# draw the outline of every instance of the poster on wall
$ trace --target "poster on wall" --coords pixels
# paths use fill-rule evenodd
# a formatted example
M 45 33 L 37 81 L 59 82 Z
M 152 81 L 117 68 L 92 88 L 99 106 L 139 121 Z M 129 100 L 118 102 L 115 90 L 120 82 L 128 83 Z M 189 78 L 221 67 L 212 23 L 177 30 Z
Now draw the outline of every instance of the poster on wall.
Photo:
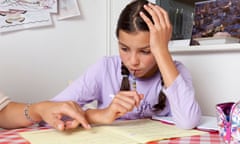
M 239 43 L 240 41 L 240 1 L 238 0 L 208 0 L 210 1 L 197 2 L 195 3 L 194 20 L 190 45 L 205 45 L 216 44 L 235 43 Z
M 57 0 L 0 0 L 0 32 L 7 32 L 26 29 L 36 27 L 52 25 L 52 21 L 51 18 L 50 13 L 57 13 L 58 11 L 58 7 Z
M 58 20 L 61 20 L 71 18 L 76 16 L 80 16 L 80 12 L 77 0 L 59 0 L 59 13 L 57 17 L 58 17 Z

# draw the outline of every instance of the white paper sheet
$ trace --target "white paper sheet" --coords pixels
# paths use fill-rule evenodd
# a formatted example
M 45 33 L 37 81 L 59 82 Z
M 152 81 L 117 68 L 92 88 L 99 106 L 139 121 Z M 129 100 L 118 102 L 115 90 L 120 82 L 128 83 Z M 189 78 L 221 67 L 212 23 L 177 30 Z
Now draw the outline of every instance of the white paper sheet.
M 199 129 L 204 130 L 208 130 L 212 131 L 210 130 L 218 131 L 217 122 L 217 118 L 212 116 L 202 116 L 200 122 L 200 124 L 196 127 Z M 152 117 L 152 119 L 157 120 L 158 120 L 169 123 L 174 124 L 175 124 L 174 119 L 173 121 L 172 117 L 168 117 L 158 116 L 156 115 Z

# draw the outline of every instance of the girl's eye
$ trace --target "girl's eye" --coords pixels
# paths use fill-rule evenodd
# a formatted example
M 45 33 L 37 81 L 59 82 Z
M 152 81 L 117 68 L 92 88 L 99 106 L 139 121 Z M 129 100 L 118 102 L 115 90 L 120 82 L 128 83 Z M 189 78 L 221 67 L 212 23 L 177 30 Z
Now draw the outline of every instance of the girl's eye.
M 146 55 L 152 53 L 148 50 L 142 50 L 141 53 L 146 54 Z
M 121 47 L 121 50 L 127 52 L 129 49 L 125 47 Z

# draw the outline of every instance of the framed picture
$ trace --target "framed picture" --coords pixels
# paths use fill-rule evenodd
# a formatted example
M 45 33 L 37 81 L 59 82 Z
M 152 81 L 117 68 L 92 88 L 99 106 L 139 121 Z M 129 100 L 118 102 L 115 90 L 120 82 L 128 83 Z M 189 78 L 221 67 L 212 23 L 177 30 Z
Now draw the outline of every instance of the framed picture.
M 201 1 L 199 0 L 156 0 L 156 4 L 160 6 L 166 10 L 168 12 L 169 16 L 171 22 L 173 27 L 172 40 L 181 40 L 188 39 L 190 40 L 192 32 L 192 28 L 194 15 L 194 6 L 195 2 Z
M 194 20 L 190 45 L 205 45 L 216 44 L 235 43 L 239 43 L 240 39 L 240 1 L 238 0 L 207 0 L 209 1 L 197 2 L 195 3 L 194 16 Z

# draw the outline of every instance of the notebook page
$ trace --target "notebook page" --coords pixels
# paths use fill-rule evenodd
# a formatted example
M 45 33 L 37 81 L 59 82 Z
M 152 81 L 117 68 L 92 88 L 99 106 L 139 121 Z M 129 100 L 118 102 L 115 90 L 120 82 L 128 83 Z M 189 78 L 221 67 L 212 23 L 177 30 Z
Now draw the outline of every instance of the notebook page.
M 112 126 L 111 130 L 122 135 L 131 139 L 135 139 L 137 141 L 144 143 L 149 142 L 147 141 L 161 140 L 170 138 L 181 137 L 189 136 L 206 134 L 207 133 L 202 131 L 196 130 L 186 130 L 178 128 L 177 127 L 173 125 L 169 125 L 161 123 L 162 122 L 147 119 L 143 119 L 141 120 L 134 120 L 121 122 L 118 124 L 112 125 L 111 128 Z
M 19 134 L 31 143 L 34 144 L 106 144 L 110 142 L 116 144 L 136 144 L 137 142 L 133 140 L 125 138 L 123 136 L 115 134 L 103 127 L 95 127 L 90 130 L 85 130 L 81 128 L 80 128 L 74 131 L 62 132 L 58 131 L 54 129 L 46 130 L 41 130 L 29 132 L 23 132 L 19 133 Z
M 186 130 L 180 129 L 174 126 L 164 124 L 157 121 L 146 119 L 141 119 L 143 120 L 138 120 L 122 121 L 109 125 L 96 126 L 89 130 L 85 130 L 81 128 L 71 131 L 65 132 L 61 132 L 53 129 L 49 130 L 43 130 L 28 132 L 23 132 L 19 134 L 31 143 L 38 144 L 48 143 L 55 144 L 67 144 L 65 143 L 77 144 L 81 143 L 88 144 L 105 144 L 110 142 L 116 144 L 129 144 L 144 143 L 149 141 L 160 140 L 175 137 L 179 137 L 197 135 L 205 134 L 205 132 L 194 130 Z

